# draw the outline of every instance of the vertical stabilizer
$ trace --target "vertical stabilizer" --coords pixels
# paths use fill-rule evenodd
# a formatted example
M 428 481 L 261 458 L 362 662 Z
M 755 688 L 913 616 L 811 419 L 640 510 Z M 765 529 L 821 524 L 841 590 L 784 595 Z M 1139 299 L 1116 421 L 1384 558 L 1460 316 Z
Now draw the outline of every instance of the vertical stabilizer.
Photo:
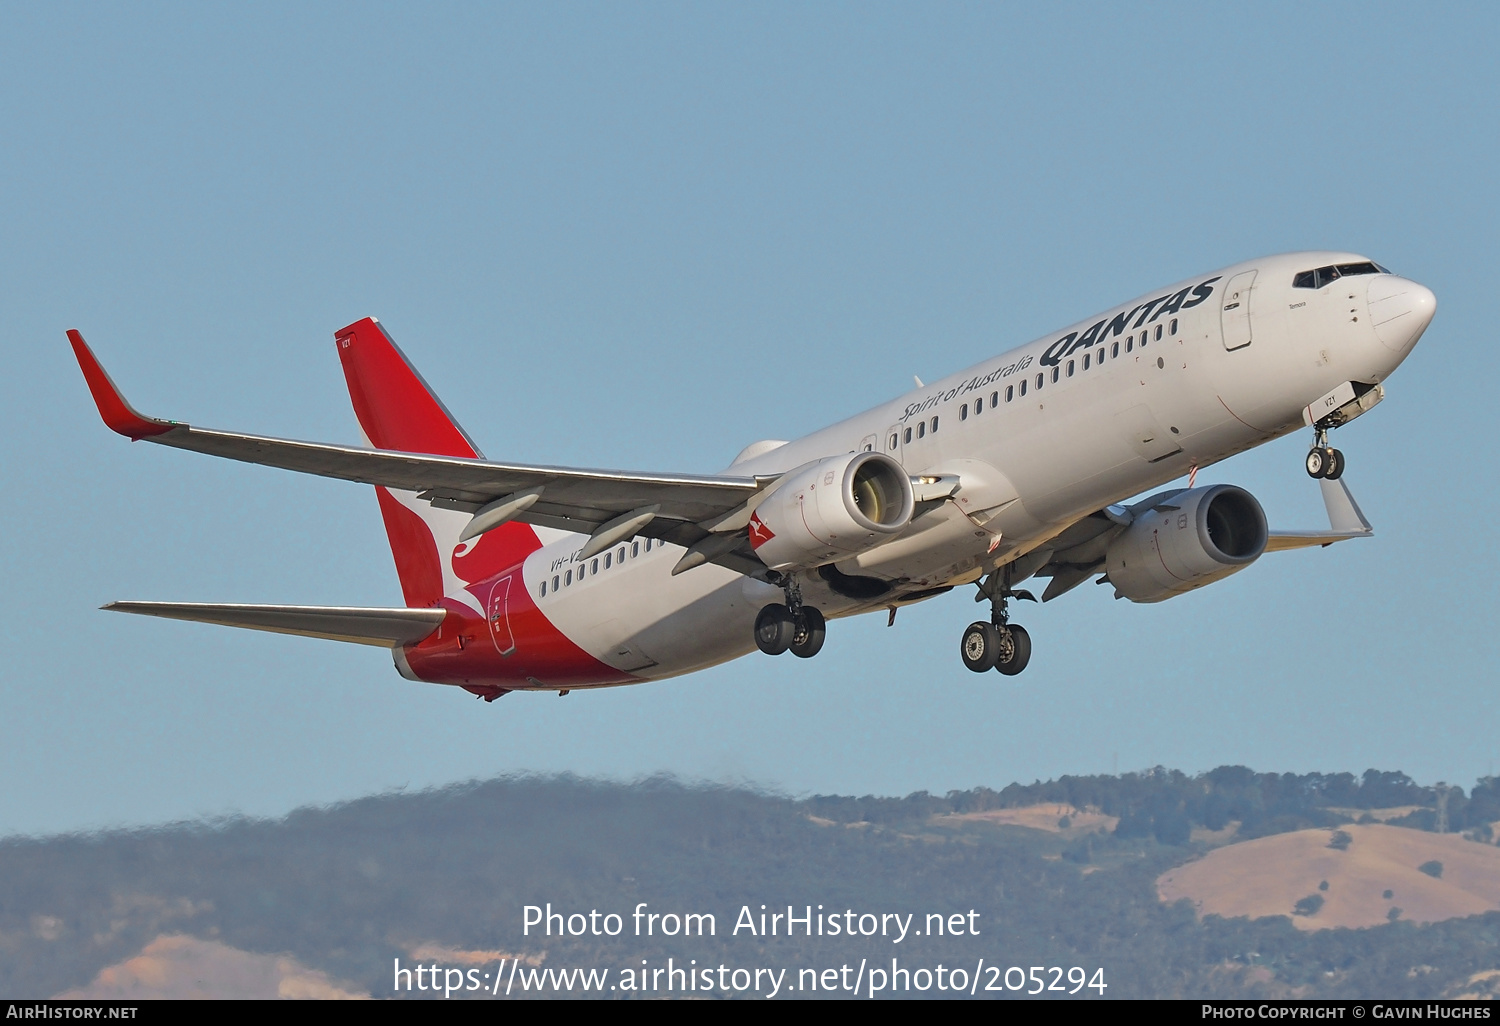
M 356 416 L 368 443 L 378 449 L 467 458 L 482 458 L 481 453 L 375 318 L 364 318 L 336 332 L 335 339 Z M 436 509 L 413 493 L 377 487 L 377 495 L 407 607 L 420 608 L 435 605 L 446 596 L 474 606 L 475 597 L 468 585 L 519 562 L 540 544 L 528 525 L 509 523 L 465 544 L 458 537 L 470 518 L 462 512 Z M 473 558 L 482 546 L 483 558 Z

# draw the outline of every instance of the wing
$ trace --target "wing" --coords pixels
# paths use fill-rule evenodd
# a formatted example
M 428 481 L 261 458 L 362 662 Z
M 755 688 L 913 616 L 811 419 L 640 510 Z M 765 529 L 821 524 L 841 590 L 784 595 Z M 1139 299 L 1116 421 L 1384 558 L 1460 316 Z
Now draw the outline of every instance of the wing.
M 1347 486 L 1342 480 L 1332 481 L 1324 479 L 1319 482 L 1330 523 L 1330 530 L 1324 531 L 1270 532 L 1266 551 L 1282 551 L 1306 547 L 1325 546 L 1347 539 L 1373 536 L 1373 528 L 1364 516 Z
M 101 417 L 112 430 L 129 438 L 302 473 L 414 492 L 435 506 L 478 514 L 472 526 L 476 534 L 509 519 L 602 537 L 611 534 L 599 547 L 607 547 L 623 531 L 662 539 L 691 548 L 707 541 L 705 558 L 746 572 L 765 571 L 745 544 L 741 555 L 731 543 L 750 516 L 747 503 L 772 484 L 772 478 L 648 474 L 516 464 L 290 440 L 210 429 L 142 416 L 124 398 L 77 330 L 67 333 Z

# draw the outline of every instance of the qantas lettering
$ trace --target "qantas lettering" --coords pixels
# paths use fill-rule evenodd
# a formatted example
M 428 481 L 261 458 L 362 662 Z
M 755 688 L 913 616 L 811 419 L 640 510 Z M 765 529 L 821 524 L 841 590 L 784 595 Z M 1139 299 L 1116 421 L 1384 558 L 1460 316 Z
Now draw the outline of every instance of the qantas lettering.
M 1152 300 L 1110 317 L 1103 318 L 1081 333 L 1071 332 L 1048 346 L 1038 362 L 1045 366 L 1055 366 L 1068 356 L 1102 342 L 1111 335 L 1116 336 L 1155 321 L 1162 316 L 1198 306 L 1209 298 L 1213 290 L 1212 285 L 1223 276 L 1215 276 L 1195 286 Z M 1132 325 L 1129 320 L 1138 313 L 1138 317 Z M 1190 294 L 1196 298 L 1187 299 Z

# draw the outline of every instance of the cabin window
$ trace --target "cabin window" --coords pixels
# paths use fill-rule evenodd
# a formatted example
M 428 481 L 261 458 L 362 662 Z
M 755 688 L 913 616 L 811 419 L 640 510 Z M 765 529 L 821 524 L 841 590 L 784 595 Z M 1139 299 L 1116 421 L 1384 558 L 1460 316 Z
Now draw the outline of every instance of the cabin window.
M 593 574 L 597 574 L 600 568 L 598 558 L 594 558 L 591 562 L 590 567 L 590 572 Z
M 1169 328 L 1169 334 L 1175 336 L 1178 332 L 1178 319 L 1175 318 L 1171 320 Z
M 1119 355 L 1119 342 L 1117 341 L 1112 344 L 1110 354 L 1111 358 L 1117 358 Z
M 1005 401 L 1009 402 L 1016 397 L 1016 385 L 1005 385 Z
M 1294 277 L 1293 288 L 1316 289 L 1316 271 L 1309 270 L 1297 273 Z
M 1091 353 L 1084 353 L 1082 360 L 1082 366 L 1085 371 L 1090 368 L 1091 357 Z
M 939 425 L 939 417 L 935 416 L 931 418 L 930 429 L 933 433 L 937 432 Z
M 612 553 L 606 553 L 604 557 L 604 569 L 610 569 L 612 562 Z
M 1128 353 L 1132 351 L 1133 345 L 1133 336 L 1127 336 L 1125 350 Z
M 1019 384 L 1019 395 L 1023 397 L 1026 395 L 1027 387 L 1027 381 L 1023 378 Z
M 1059 381 L 1061 373 L 1061 368 L 1058 366 L 1054 366 L 1052 370 L 1051 377 L 1052 382 L 1055 383 Z
M 571 569 L 566 572 L 564 580 L 565 585 L 571 585 L 573 578 L 573 572 Z
M 539 594 L 540 597 L 545 597 L 547 593 L 547 581 L 543 580 L 540 585 Z
M 581 563 L 578 567 L 578 580 L 581 582 L 586 578 L 587 564 L 585 563 Z
M 968 404 L 962 404 L 960 408 L 960 417 L 961 421 L 967 419 L 969 414 L 969 409 Z
M 552 579 L 552 589 L 554 592 L 558 590 L 561 584 L 560 577 L 556 575 Z
M 1161 340 L 1163 336 L 1163 325 L 1157 325 L 1155 329 L 1155 340 Z
M 1105 359 L 1105 349 L 1101 347 L 1097 352 L 1096 357 L 1096 363 L 1102 365 Z
M 998 405 L 998 398 L 999 394 L 997 390 L 996 392 L 992 392 L 990 399 L 990 404 L 992 408 Z
M 926 426 L 926 422 L 919 422 L 917 426 L 917 438 L 921 438 L 925 436 Z
M 620 551 L 615 553 L 615 563 L 621 563 L 625 562 L 625 546 L 621 545 L 620 547 Z
M 1075 368 L 1075 361 L 1070 359 L 1067 365 L 1067 375 L 1070 377 L 1074 376 Z
M 898 444 L 898 434 L 892 433 L 889 438 L 888 449 L 894 450 Z
M 631 546 L 631 557 L 634 558 L 640 555 L 640 541 L 634 541 Z
M 984 407 L 984 400 L 982 396 L 974 401 L 974 411 L 976 415 L 982 412 Z
M 912 440 L 912 429 L 909 427 L 903 431 L 903 440 L 905 444 L 910 444 Z

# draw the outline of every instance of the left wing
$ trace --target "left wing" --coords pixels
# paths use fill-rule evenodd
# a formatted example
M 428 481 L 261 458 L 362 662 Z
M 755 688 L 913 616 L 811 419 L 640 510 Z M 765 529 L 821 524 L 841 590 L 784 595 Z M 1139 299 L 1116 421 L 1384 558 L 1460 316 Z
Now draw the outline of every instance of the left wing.
M 737 559 L 732 536 L 742 533 L 754 501 L 774 483 L 775 478 L 650 474 L 499 463 L 486 460 L 393 451 L 274 438 L 215 430 L 143 416 L 125 400 L 77 330 L 68 330 L 68 337 L 100 414 L 108 427 L 125 437 L 291 471 L 415 492 L 435 506 L 478 514 L 472 526 L 477 534 L 509 519 L 597 536 L 625 530 L 692 548 L 702 542 L 705 558 L 747 572 L 765 572 L 745 543 L 742 559 Z

